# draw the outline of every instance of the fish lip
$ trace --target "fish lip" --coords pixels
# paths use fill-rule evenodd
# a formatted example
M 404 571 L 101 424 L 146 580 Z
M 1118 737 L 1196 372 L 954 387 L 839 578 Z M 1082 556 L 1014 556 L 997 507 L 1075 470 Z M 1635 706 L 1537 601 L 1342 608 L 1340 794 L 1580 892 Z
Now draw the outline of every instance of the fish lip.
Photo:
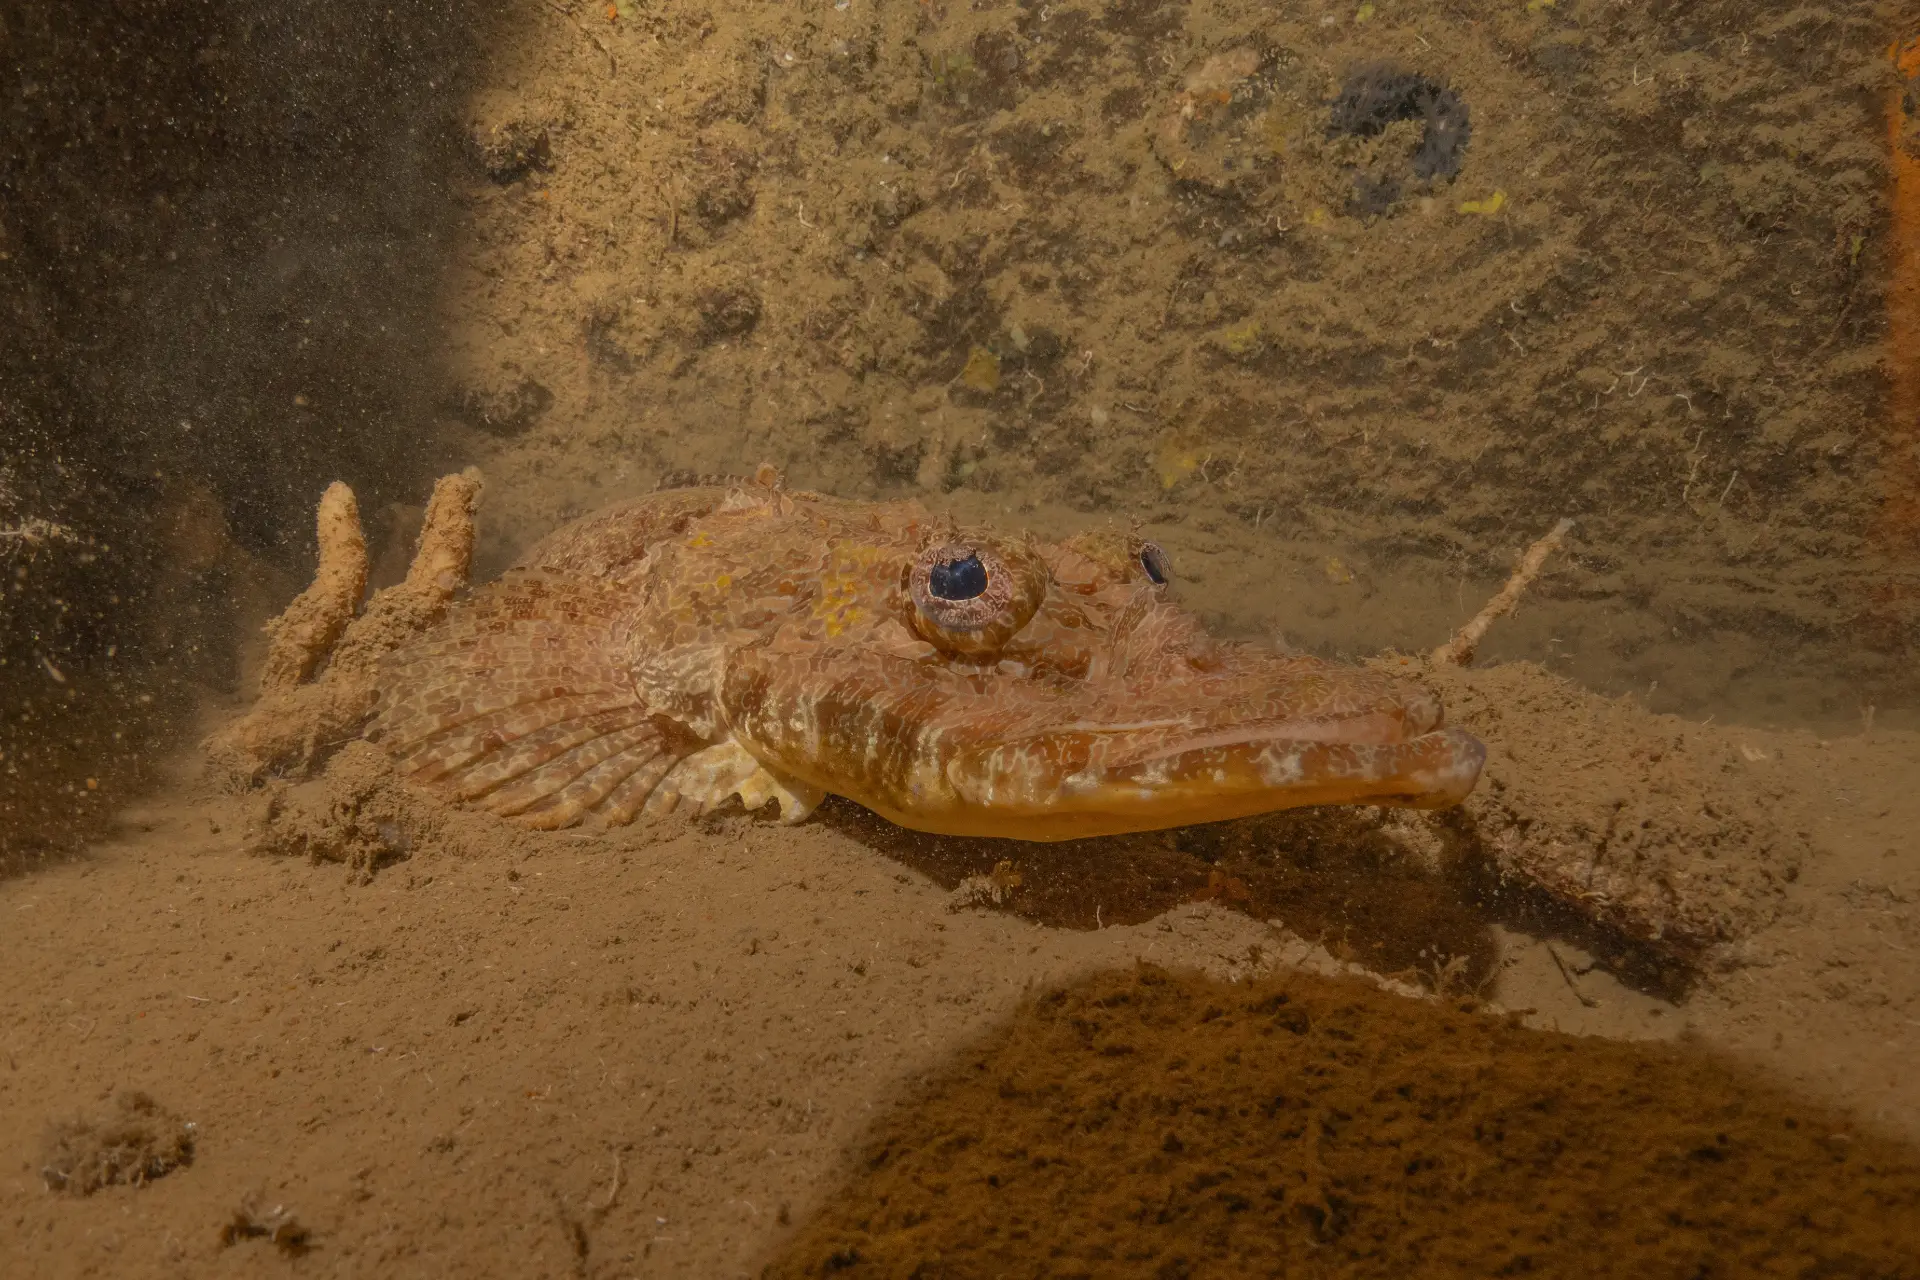
M 1274 762 L 1315 749 L 1331 753 L 1346 751 L 1359 759 L 1406 760 L 1412 767 L 1403 775 L 1410 781 L 1425 776 L 1426 784 L 1409 786 L 1403 802 L 1419 803 L 1418 796 L 1450 797 L 1434 807 L 1458 802 L 1470 793 L 1484 767 L 1486 748 L 1480 739 L 1455 727 L 1389 740 L 1329 736 L 1251 735 L 1228 741 L 1206 741 L 1175 745 L 1165 750 L 1105 762 L 1104 772 L 1109 780 L 1159 765 L 1221 754 L 1227 759 L 1263 759 Z M 1428 763 L 1423 757 L 1438 754 L 1442 759 Z
M 981 825 L 1007 828 L 997 833 L 1037 840 L 1166 828 L 1314 805 L 1368 804 L 1435 809 L 1456 805 L 1473 792 L 1483 769 L 1487 749 L 1479 739 L 1457 728 L 1438 729 L 1390 743 L 1276 736 L 1270 732 L 1235 734 L 1235 741 L 1196 746 L 1161 741 L 1137 752 L 1103 750 L 1098 735 L 1083 731 L 1071 737 L 1041 735 L 953 760 L 948 776 L 955 794 Z
M 1323 717 L 1251 722 L 1215 728 L 1189 729 L 1184 721 L 1148 722 L 1082 730 L 1090 736 L 1109 743 L 1148 729 L 1177 729 L 1185 731 L 1156 741 L 1138 743 L 1133 750 L 1107 756 L 1110 766 L 1124 763 L 1142 765 L 1200 750 L 1244 748 L 1274 743 L 1310 742 L 1357 745 L 1389 745 L 1413 740 L 1425 733 L 1408 731 L 1404 721 L 1387 713 L 1377 711 L 1336 720 Z M 1053 736 L 1057 731 L 1036 735 L 1037 740 Z

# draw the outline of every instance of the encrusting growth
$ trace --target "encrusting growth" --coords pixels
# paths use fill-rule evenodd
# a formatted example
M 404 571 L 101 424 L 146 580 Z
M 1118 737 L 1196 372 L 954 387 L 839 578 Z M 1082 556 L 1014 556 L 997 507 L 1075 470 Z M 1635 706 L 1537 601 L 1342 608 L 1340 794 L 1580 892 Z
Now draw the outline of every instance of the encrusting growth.
M 452 597 L 467 585 L 475 538 L 473 513 L 483 487 L 477 472 L 443 477 L 435 485 L 425 513 L 419 545 L 404 581 L 376 594 L 360 617 L 354 620 L 332 655 L 330 670 L 370 673 L 378 659 L 442 618 Z
M 354 494 L 346 484 L 334 481 L 321 500 L 318 517 L 319 565 L 313 585 L 268 626 L 269 652 L 261 676 L 261 698 L 250 712 L 208 739 L 209 756 L 233 775 L 251 781 L 292 762 L 311 760 L 320 748 L 354 737 L 375 710 L 377 660 L 442 618 L 452 597 L 467 585 L 474 542 L 473 512 L 483 486 L 477 471 L 471 471 L 439 479 L 429 502 L 418 547 L 405 581 L 378 592 L 356 617 L 367 579 L 367 557 Z
M 364 593 L 368 574 L 368 560 L 355 497 L 348 485 L 335 480 L 320 499 L 317 517 L 318 565 L 313 583 L 266 627 L 270 643 L 261 675 L 262 696 L 300 685 L 310 677 L 333 648 L 352 619 Z

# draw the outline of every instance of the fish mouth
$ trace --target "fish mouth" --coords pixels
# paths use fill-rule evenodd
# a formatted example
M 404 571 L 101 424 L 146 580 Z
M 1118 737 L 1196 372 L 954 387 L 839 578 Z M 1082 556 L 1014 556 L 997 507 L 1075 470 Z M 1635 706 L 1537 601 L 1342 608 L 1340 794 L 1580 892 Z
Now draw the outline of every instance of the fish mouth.
M 1181 732 L 1145 725 L 1103 730 L 1066 729 L 966 752 L 948 761 L 946 773 L 957 806 L 938 821 L 948 833 L 1053 841 L 1205 823 L 1304 806 L 1357 803 L 1433 809 L 1456 805 L 1473 790 L 1485 761 L 1485 745 L 1463 730 L 1435 728 L 1409 737 L 1363 718 L 1337 726 L 1297 722 Z M 924 815 L 907 825 L 927 826 Z

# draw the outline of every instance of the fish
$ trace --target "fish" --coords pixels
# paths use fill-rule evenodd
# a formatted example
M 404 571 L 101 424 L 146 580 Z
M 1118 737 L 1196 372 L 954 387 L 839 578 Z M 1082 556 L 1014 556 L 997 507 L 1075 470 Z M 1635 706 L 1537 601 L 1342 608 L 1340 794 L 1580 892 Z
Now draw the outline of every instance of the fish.
M 541 539 L 495 581 L 475 588 L 373 665 L 367 731 L 410 785 L 533 828 L 627 823 L 646 815 L 775 804 L 782 822 L 804 821 L 829 794 L 843 797 L 904 828 L 947 835 L 1053 841 L 1177 827 L 1318 804 L 1448 808 L 1472 792 L 1486 755 L 1478 738 L 1445 724 L 1440 699 L 1415 680 L 1215 637 L 1184 607 L 1165 551 L 1135 533 L 1110 527 L 1055 541 L 957 523 L 912 501 L 858 502 L 790 488 L 771 466 L 745 480 L 662 490 L 590 513 Z

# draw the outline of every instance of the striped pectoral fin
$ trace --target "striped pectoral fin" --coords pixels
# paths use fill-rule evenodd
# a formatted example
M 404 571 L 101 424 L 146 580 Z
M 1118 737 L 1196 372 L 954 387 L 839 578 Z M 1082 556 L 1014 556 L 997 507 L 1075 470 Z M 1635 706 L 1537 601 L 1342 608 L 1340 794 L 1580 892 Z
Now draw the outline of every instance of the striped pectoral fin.
M 406 767 L 464 767 L 464 753 L 476 747 L 484 754 L 563 721 L 637 704 L 638 699 L 612 639 L 626 602 L 622 595 L 593 583 L 518 573 L 477 591 L 429 635 L 386 656 L 378 672 L 381 705 L 371 732 Z
M 525 825 L 546 828 L 570 826 L 600 806 L 626 778 L 663 754 L 673 754 L 660 727 L 647 720 L 608 731 L 544 762 L 474 800 L 478 807 L 519 820 Z
M 568 826 L 595 812 L 615 810 L 637 776 L 658 776 L 700 745 L 696 739 L 647 709 L 613 644 L 625 597 L 596 584 L 541 574 L 517 574 L 476 593 L 430 635 L 392 654 L 381 667 L 382 704 L 372 731 L 410 782 L 538 828 Z
M 561 754 L 626 723 L 608 725 L 609 717 L 626 722 L 629 716 L 645 717 L 637 708 L 605 705 L 603 698 L 587 697 L 553 698 L 496 709 L 422 741 L 392 744 L 391 750 L 411 780 L 419 785 L 444 787 L 461 800 L 471 800 Z
M 478 592 L 431 635 L 391 655 L 380 669 L 383 703 L 372 731 L 411 782 L 534 828 L 559 828 L 595 816 L 612 826 L 684 806 L 701 813 L 737 796 L 749 810 L 776 801 L 784 822 L 801 821 L 825 793 L 767 768 L 731 738 L 712 744 L 682 724 L 654 711 L 615 642 L 627 597 L 618 589 L 546 573 L 519 573 Z

